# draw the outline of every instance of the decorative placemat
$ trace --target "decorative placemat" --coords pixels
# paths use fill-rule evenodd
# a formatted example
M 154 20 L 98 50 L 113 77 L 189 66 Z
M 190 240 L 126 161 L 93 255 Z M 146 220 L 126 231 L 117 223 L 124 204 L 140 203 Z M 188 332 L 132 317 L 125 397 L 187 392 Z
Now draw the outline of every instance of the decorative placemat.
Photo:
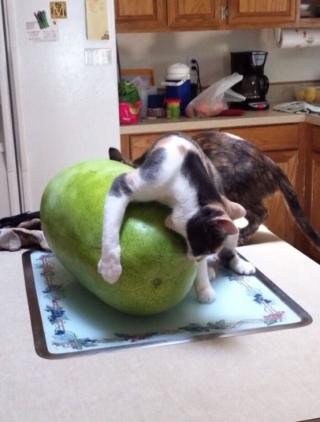
M 312 322 L 311 316 L 259 271 L 254 275 L 247 276 L 239 275 L 215 262 L 217 276 L 213 282 L 217 299 L 213 304 L 201 304 L 197 300 L 194 288 L 190 291 L 186 298 L 178 305 L 170 310 L 157 315 L 144 317 L 128 315 L 117 311 L 107 305 L 84 288 L 59 262 L 53 254 L 40 251 L 29 251 L 23 254 L 23 262 L 27 294 L 36 352 L 39 356 L 53 359 L 91 352 L 112 351 L 135 347 L 142 347 L 206 339 L 214 337 L 232 336 L 305 326 Z

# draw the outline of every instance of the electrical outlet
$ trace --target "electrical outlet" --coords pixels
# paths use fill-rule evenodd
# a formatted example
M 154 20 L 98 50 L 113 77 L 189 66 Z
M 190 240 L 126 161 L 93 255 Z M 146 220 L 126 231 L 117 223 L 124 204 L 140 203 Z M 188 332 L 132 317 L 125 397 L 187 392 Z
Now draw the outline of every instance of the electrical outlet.
M 199 65 L 199 58 L 197 54 L 189 54 L 187 57 L 187 63 L 190 68 L 191 74 L 195 73 L 195 70 L 192 70 L 192 66 L 194 66 L 194 63 L 193 65 L 192 60 L 196 60 L 198 63 Z

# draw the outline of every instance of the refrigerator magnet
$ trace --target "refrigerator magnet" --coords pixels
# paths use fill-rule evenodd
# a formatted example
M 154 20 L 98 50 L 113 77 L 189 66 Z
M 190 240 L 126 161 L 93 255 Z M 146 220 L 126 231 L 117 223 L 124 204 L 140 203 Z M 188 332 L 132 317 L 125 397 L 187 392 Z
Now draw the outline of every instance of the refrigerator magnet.
M 67 3 L 64 1 L 60 2 L 50 2 L 50 5 L 51 19 L 55 20 L 56 19 L 67 19 Z
M 47 20 L 46 13 L 45 11 L 39 11 L 36 13 L 34 13 L 34 15 L 37 20 L 39 27 L 41 30 L 49 27 L 49 24 Z

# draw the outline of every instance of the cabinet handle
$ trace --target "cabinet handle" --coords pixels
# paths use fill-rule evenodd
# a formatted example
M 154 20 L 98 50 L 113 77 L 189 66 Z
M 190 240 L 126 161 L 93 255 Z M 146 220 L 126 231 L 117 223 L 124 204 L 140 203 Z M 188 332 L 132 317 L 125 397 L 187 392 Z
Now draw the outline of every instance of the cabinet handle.
M 226 6 L 222 6 L 221 9 L 221 18 L 222 20 L 226 20 L 228 16 L 228 7 Z

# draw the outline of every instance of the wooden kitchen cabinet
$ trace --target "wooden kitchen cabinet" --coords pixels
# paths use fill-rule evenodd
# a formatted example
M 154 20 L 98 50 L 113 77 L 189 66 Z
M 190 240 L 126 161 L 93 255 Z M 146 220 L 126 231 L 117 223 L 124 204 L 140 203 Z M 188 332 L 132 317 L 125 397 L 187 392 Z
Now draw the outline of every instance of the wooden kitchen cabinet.
M 115 8 L 116 30 L 118 32 L 153 32 L 162 31 L 167 28 L 167 0 L 115 0 Z
M 294 246 L 297 246 L 300 239 L 300 233 L 292 216 L 288 210 L 285 201 L 281 192 L 277 192 L 274 196 L 267 201 L 267 205 L 269 212 L 269 216 L 264 224 L 274 233 L 279 237 Z M 285 172 L 296 191 L 300 202 L 302 205 L 303 195 L 303 191 L 299 185 L 299 174 L 302 175 L 303 171 L 302 165 L 299 167 L 299 151 L 280 151 L 274 152 L 266 151 L 265 154 L 273 160 Z
M 295 150 L 299 148 L 299 124 L 285 124 L 283 125 L 251 126 L 234 128 L 221 129 L 221 130 L 238 136 L 250 142 L 259 148 L 264 151 L 272 151 Z
M 299 10 L 300 0 L 144 0 L 115 0 L 116 32 L 152 32 L 181 31 L 213 29 L 253 28 L 278 27 L 294 27 L 299 26 L 300 22 L 297 12 Z
M 312 225 L 319 234 L 320 232 L 320 127 L 311 125 L 309 129 L 310 135 L 308 140 L 310 143 L 308 158 L 306 164 L 307 170 L 306 191 L 309 219 Z M 308 247 L 308 254 L 320 264 L 320 250 L 315 247 L 310 241 Z
M 302 127 L 297 124 L 291 124 L 287 125 L 280 125 L 234 128 L 224 130 L 240 137 L 252 143 L 260 149 L 283 169 L 294 187 L 299 199 L 301 206 L 303 206 L 304 181 L 304 161 L 302 158 L 303 152 L 300 147 L 301 143 L 300 135 L 303 131 Z M 269 216 L 264 224 L 274 233 L 282 239 L 296 247 L 300 246 L 302 235 L 288 210 L 282 195 L 279 191 L 271 198 L 267 202 L 267 207 L 269 211 Z
M 311 190 L 311 211 L 310 220 L 314 228 L 320 233 L 320 153 L 312 153 L 311 176 L 312 183 Z
M 286 124 L 284 125 L 276 125 L 245 127 L 222 129 L 221 130 L 241 137 L 252 143 L 264 151 L 269 151 L 298 150 L 299 146 L 299 124 Z M 121 135 L 121 149 L 123 154 L 129 159 L 134 160 L 145 152 L 156 138 L 163 134 L 164 132 L 159 133 L 128 135 Z M 189 137 L 206 130 L 199 130 L 197 131 L 184 131 Z
M 262 27 L 278 25 L 285 23 L 295 23 L 296 19 L 297 0 L 233 0 L 228 2 L 228 27 L 247 28 L 253 26 L 258 26 Z
M 221 11 L 222 3 L 220 0 L 169 0 L 167 4 L 168 16 L 168 26 L 173 29 L 173 28 L 182 30 L 183 29 L 189 30 L 192 29 L 203 29 L 207 28 L 212 29 L 216 29 L 221 27 L 223 18 Z

